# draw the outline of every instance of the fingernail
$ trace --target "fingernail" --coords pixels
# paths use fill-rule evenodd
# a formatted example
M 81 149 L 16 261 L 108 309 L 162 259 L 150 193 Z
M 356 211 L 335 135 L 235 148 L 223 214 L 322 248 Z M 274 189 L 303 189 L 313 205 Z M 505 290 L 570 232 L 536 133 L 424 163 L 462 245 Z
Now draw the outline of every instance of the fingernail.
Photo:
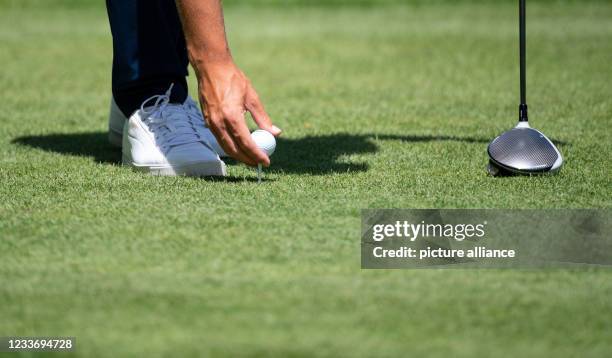
M 273 125 L 271 129 L 272 129 L 273 133 L 272 134 L 276 135 L 280 135 L 282 131 L 282 130 L 274 125 Z

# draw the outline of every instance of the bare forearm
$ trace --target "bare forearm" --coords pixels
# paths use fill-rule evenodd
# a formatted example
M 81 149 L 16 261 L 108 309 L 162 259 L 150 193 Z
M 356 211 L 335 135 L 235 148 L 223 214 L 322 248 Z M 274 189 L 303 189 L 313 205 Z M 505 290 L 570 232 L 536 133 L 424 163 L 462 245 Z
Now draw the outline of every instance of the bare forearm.
M 197 76 L 199 97 L 206 122 L 225 152 L 236 159 L 253 166 L 258 164 L 269 165 L 270 161 L 266 153 L 259 149 L 251 137 L 243 115 L 248 110 L 260 128 L 268 131 L 277 137 L 282 131 L 273 125 L 250 81 L 234 63 L 227 43 L 222 9 L 220 0 L 176 0 L 185 35 L 190 62 L 194 68 Z
M 231 54 L 226 37 L 222 7 L 220 0 L 176 0 L 176 2 L 182 22 L 186 40 L 189 57 L 192 64 L 197 71 L 208 64 L 232 61 Z

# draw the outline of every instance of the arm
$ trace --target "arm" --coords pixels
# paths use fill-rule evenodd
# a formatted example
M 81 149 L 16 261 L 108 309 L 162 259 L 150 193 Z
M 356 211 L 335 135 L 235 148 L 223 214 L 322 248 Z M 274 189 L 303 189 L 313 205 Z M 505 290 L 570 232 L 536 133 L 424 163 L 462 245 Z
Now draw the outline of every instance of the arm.
M 245 111 L 249 111 L 259 127 L 268 131 L 277 137 L 282 131 L 273 125 L 250 81 L 234 63 L 226 38 L 222 8 L 219 0 L 176 0 L 186 39 L 189 58 L 197 76 L 200 101 L 209 127 L 226 153 L 249 165 L 261 164 L 268 166 L 270 161 L 266 154 L 258 148 L 252 139 L 244 118 Z

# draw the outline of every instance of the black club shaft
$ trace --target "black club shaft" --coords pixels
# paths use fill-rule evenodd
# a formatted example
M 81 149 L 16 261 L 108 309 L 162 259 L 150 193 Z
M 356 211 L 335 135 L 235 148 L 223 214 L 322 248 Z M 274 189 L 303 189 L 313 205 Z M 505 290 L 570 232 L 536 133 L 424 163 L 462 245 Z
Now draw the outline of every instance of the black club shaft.
M 528 113 L 526 97 L 526 0 L 519 0 L 519 27 L 520 49 L 520 96 L 519 117 L 519 121 L 528 121 Z

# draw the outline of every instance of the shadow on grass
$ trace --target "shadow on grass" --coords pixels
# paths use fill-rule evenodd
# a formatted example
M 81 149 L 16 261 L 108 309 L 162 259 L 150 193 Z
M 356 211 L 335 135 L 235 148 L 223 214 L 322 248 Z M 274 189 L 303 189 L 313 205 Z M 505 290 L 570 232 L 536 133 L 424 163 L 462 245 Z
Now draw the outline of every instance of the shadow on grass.
M 213 176 L 196 178 L 189 178 L 195 180 L 199 179 L 214 182 L 235 183 L 239 184 L 240 183 L 254 183 L 259 184 L 275 182 L 276 179 L 266 177 L 264 171 L 264 175 L 261 179 L 261 181 L 257 179 L 256 174 L 252 176 L 244 176 L 240 177 L 236 176 L 228 175 L 224 177 Z
M 266 171 L 274 173 L 295 173 L 300 174 L 323 175 L 334 173 L 368 171 L 367 163 L 349 163 L 339 161 L 342 156 L 348 155 L 374 153 L 378 151 L 377 140 L 392 140 L 412 143 L 421 142 L 444 141 L 455 141 L 471 143 L 488 143 L 489 139 L 482 138 L 436 135 L 362 134 L 337 133 L 335 134 L 310 136 L 294 139 L 279 138 L 276 152 L 272 158 L 272 167 Z M 15 138 L 12 143 L 23 145 L 43 150 L 67 155 L 82 156 L 89 156 L 96 162 L 114 165 L 118 165 L 121 160 L 121 150 L 113 147 L 108 143 L 106 132 L 87 132 L 82 133 L 34 135 Z M 222 181 L 242 182 L 249 179 L 234 177 L 223 179 L 212 179 Z M 236 163 L 231 160 L 225 160 L 230 164 Z
M 121 149 L 111 146 L 108 141 L 108 136 L 106 132 L 87 132 L 83 133 L 72 133 L 66 134 L 62 133 L 38 135 L 24 136 L 13 139 L 12 143 L 23 145 L 47 151 L 66 155 L 81 156 L 89 156 L 96 162 L 108 164 L 117 165 L 121 163 Z
M 291 139 L 279 138 L 270 170 L 274 172 L 295 173 L 317 175 L 322 175 L 341 172 L 360 172 L 369 170 L 367 163 L 343 162 L 339 161 L 341 157 L 346 155 L 374 153 L 379 150 L 376 140 L 387 140 L 407 142 L 411 143 L 439 141 L 455 141 L 473 143 L 489 143 L 488 139 L 469 137 L 422 135 L 364 134 L 337 133 L 326 135 L 308 136 L 297 139 Z

